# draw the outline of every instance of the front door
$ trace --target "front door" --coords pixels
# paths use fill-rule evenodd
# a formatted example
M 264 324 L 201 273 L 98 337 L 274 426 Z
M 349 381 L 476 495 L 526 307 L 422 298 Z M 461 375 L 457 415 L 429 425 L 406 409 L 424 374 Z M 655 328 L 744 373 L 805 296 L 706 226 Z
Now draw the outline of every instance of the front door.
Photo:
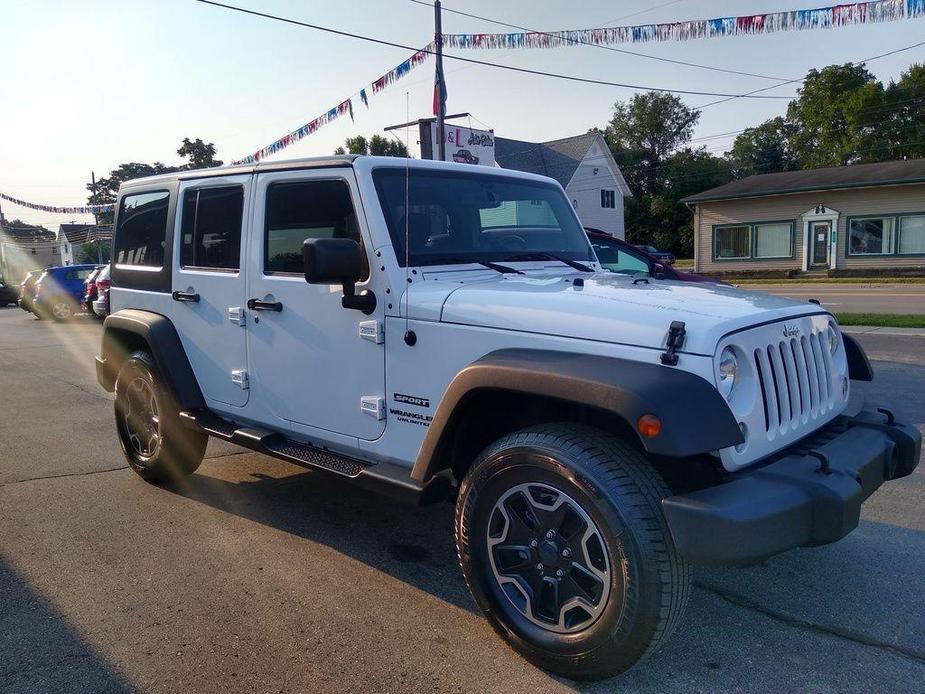
M 812 246 L 811 265 L 816 266 L 828 265 L 829 261 L 828 255 L 829 249 L 829 240 L 830 222 L 818 222 L 811 225 Z
M 241 265 L 242 232 L 251 180 L 250 174 L 228 178 L 196 180 L 181 184 L 177 206 L 178 211 L 175 232 L 172 298 L 176 305 L 171 317 L 208 405 L 214 410 L 229 412 L 228 406 L 243 407 L 248 401 L 246 342 L 242 311 L 246 299 L 244 269 Z
M 263 421 L 275 421 L 277 426 L 324 438 L 325 432 L 368 440 L 376 439 L 384 430 L 385 364 L 384 345 L 378 337 L 385 302 L 380 299 L 372 315 L 341 307 L 342 285 L 316 285 L 305 282 L 301 250 L 305 238 L 352 238 L 364 245 L 366 222 L 355 192 L 356 186 L 352 168 L 307 171 L 274 172 L 257 175 L 253 235 L 249 248 L 248 296 L 253 309 L 248 311 L 248 350 L 252 390 L 250 412 Z M 361 281 L 358 292 L 367 285 Z

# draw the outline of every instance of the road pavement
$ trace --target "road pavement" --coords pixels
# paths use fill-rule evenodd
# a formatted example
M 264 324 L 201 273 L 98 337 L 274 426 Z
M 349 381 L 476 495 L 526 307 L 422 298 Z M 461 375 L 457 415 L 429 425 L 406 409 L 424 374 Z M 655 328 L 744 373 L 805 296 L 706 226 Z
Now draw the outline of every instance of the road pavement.
M 925 314 L 925 284 L 854 284 L 822 283 L 813 284 L 792 282 L 777 284 L 754 284 L 742 285 L 743 289 L 766 292 L 799 300 L 817 299 L 827 308 L 836 313 L 881 313 L 904 314 Z
M 453 547 L 451 506 L 408 508 L 326 477 L 224 444 L 210 444 L 207 461 L 183 484 L 174 488 L 146 484 L 126 467 L 114 435 L 111 398 L 96 385 L 92 358 L 98 347 L 100 328 L 85 317 L 63 325 L 40 322 L 16 309 L 0 312 L 0 692 L 152 692 L 567 691 L 610 692 L 923 691 L 925 665 L 925 465 L 911 477 L 887 485 L 865 505 L 860 527 L 837 545 L 793 551 L 746 570 L 697 570 L 690 606 L 676 634 L 660 651 L 619 679 L 581 685 L 540 672 L 513 653 L 478 614 L 459 574 Z M 925 425 L 925 337 L 859 336 L 874 356 L 878 380 L 855 389 L 902 406 L 915 422 Z

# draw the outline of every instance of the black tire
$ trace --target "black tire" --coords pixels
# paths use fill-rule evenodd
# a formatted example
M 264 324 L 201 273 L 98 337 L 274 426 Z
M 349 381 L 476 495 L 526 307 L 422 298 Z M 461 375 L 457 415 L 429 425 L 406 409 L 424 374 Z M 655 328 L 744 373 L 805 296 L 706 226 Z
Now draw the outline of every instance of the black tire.
M 115 386 L 115 415 L 117 432 L 122 449 L 127 461 L 133 470 L 146 480 L 154 482 L 176 482 L 195 472 L 204 457 L 208 436 L 185 426 L 179 417 L 179 408 L 172 394 L 159 376 L 157 367 L 148 352 L 137 351 L 126 360 L 120 369 Z
M 676 552 L 659 501 L 670 493 L 663 480 L 635 447 L 598 429 L 569 423 L 538 425 L 501 438 L 480 455 L 463 481 L 456 506 L 456 551 L 468 586 L 481 610 L 498 633 L 534 665 L 569 678 L 586 680 L 614 677 L 653 652 L 673 633 L 690 595 L 691 568 Z M 582 534 L 583 558 L 548 560 L 560 547 L 575 547 L 566 538 L 565 521 L 553 532 L 554 539 L 536 545 L 537 537 L 547 537 L 541 518 L 554 518 L 534 505 L 538 498 L 546 503 L 558 503 L 557 492 L 563 494 L 560 507 L 577 519 L 580 512 L 592 521 L 599 533 Z M 567 582 L 590 572 L 574 564 L 594 563 L 602 573 L 588 595 L 597 594 L 599 612 L 591 618 L 589 609 L 579 609 L 572 632 L 562 633 L 574 608 L 564 609 L 560 597 L 575 587 Z M 553 591 L 559 624 L 555 626 L 535 623 L 542 620 L 525 596 L 537 595 L 535 602 L 541 604 L 548 581 L 559 584 Z M 518 547 L 516 582 L 501 568 L 497 579 L 494 564 L 501 564 L 499 551 Z M 519 515 L 505 500 L 517 501 L 522 508 L 526 500 L 534 514 L 538 530 L 528 530 L 529 524 L 507 519 Z M 526 544 L 504 544 L 515 532 L 540 533 Z M 538 580 L 529 573 L 535 568 L 542 583 L 537 591 L 523 583 Z M 504 539 L 493 540 L 503 527 Z

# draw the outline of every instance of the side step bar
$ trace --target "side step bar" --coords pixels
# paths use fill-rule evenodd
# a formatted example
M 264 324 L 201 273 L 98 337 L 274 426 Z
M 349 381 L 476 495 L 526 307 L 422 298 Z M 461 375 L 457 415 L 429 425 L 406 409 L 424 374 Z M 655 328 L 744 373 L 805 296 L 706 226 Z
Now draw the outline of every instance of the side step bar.
M 307 443 L 292 440 L 277 432 L 262 428 L 239 425 L 206 411 L 183 411 L 178 414 L 186 424 L 209 435 L 264 454 L 313 470 L 319 470 L 352 480 L 364 487 L 413 504 L 426 505 L 451 498 L 451 485 L 449 479 L 441 475 L 436 476 L 423 485 L 410 478 L 410 469 L 390 463 L 373 463 L 356 459 Z

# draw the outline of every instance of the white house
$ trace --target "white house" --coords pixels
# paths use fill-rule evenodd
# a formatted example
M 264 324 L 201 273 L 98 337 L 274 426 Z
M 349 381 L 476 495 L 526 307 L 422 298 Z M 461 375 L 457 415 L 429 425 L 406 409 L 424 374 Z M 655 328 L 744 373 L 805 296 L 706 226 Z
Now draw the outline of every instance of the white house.
M 495 137 L 495 160 L 500 167 L 548 176 L 559 181 L 569 196 L 583 226 L 600 230 L 624 239 L 624 199 L 632 194 L 601 133 L 589 132 L 577 136 L 539 143 Z

